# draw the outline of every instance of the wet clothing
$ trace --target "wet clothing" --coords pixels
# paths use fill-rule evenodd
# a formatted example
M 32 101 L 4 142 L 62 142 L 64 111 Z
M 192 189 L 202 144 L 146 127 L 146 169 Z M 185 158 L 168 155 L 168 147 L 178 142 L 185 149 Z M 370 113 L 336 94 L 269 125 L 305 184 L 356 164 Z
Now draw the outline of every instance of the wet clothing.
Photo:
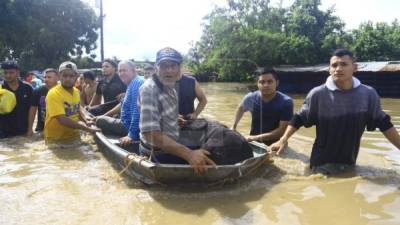
M 275 129 L 279 127 L 280 121 L 290 121 L 293 115 L 293 100 L 288 96 L 278 91 L 277 90 L 276 94 L 273 99 L 267 102 L 263 102 L 260 90 L 250 93 L 245 96 L 240 105 L 244 112 L 250 111 L 252 116 L 250 135 L 257 135 L 270 132 Z M 278 140 L 271 140 L 264 143 L 268 145 L 273 143 Z
M 316 138 L 312 150 L 310 162 L 311 167 L 319 166 L 330 163 L 354 165 L 358 155 L 361 137 L 365 129 L 372 131 L 378 128 L 383 132 L 393 127 L 389 117 L 381 108 L 379 96 L 373 88 L 360 83 L 358 79 L 353 78 L 353 88 L 349 90 L 341 90 L 337 88 L 331 77 L 329 77 L 326 83 L 313 89 L 309 92 L 301 109 L 296 113 L 291 122 L 292 127 L 299 128 L 302 126 L 309 127 L 316 125 Z
M 138 104 L 139 89 L 142 85 L 144 83 L 144 79 L 138 76 L 136 76 L 129 84 L 126 94 L 122 102 L 121 109 L 121 121 L 123 122 L 124 126 L 128 132 L 128 136 L 135 141 L 139 141 L 139 137 L 140 131 L 139 126 L 140 116 L 140 112 L 138 108 Z
M 185 116 L 194 112 L 194 101 L 196 97 L 195 89 L 195 85 L 196 81 L 194 77 L 188 76 L 186 75 L 182 75 L 181 79 L 177 82 L 175 87 L 178 93 L 179 103 L 179 114 Z
M 46 100 L 46 115 L 44 133 L 45 138 L 47 142 L 67 141 L 79 139 L 80 137 L 80 130 L 67 127 L 59 123 L 55 117 L 63 115 L 74 121 L 79 122 L 80 98 L 78 89 L 74 88 L 72 94 L 63 88 L 60 83 L 49 91 Z
M 44 128 L 44 124 L 46 113 L 46 104 L 45 100 L 48 92 L 48 88 L 45 86 L 41 86 L 41 87 L 34 90 L 33 92 L 32 105 L 33 107 L 37 107 L 37 125 L 35 129 L 35 131 L 42 131 Z
M 10 88 L 6 80 L 3 85 L 3 88 L 8 90 L 14 93 L 16 97 L 16 105 L 14 109 L 11 113 L 0 115 L 0 138 L 3 138 L 26 134 L 28 127 L 28 118 L 29 110 L 31 106 L 33 92 L 33 88 L 28 83 L 18 80 L 19 84 L 18 88 L 14 91 Z

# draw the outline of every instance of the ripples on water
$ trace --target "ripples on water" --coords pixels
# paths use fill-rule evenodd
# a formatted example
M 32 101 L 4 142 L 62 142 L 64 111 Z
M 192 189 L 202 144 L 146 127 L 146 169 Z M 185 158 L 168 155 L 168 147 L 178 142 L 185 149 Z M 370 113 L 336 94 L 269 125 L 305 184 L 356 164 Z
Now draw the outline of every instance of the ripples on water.
M 98 150 L 90 136 L 84 136 L 83 143 L 74 148 L 48 149 L 40 137 L 31 139 L 20 137 L 0 141 L 0 224 L 218 224 L 365 224 L 400 224 L 399 176 L 400 154 L 379 132 L 366 132 L 363 137 L 362 145 L 355 173 L 333 178 L 310 174 L 308 167 L 309 156 L 315 129 L 301 129 L 290 141 L 289 149 L 279 158 L 275 158 L 274 165 L 262 172 L 258 177 L 227 186 L 203 190 L 199 188 L 147 187 L 132 179 L 118 176 L 118 170 L 114 169 Z M 233 120 L 235 110 L 245 93 L 243 84 L 204 84 L 204 88 L 209 102 L 203 114 L 207 117 L 219 120 L 230 126 Z M 395 125 L 399 130 L 400 120 L 400 105 L 398 99 L 382 99 L 383 108 L 392 116 Z M 248 132 L 250 121 L 249 115 L 245 115 L 238 128 L 244 135 Z M 297 109 L 302 102 L 304 96 L 294 96 Z

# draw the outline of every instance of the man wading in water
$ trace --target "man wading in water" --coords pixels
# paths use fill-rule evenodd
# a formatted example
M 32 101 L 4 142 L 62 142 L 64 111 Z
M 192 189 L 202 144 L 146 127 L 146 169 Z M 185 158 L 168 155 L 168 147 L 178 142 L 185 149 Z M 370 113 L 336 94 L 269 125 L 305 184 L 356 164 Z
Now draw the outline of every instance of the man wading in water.
M 286 146 L 290 137 L 302 126 L 309 127 L 316 125 L 316 137 L 311 154 L 310 165 L 313 172 L 327 174 L 334 174 L 344 172 L 354 167 L 358 155 L 361 137 L 365 129 L 372 131 L 378 128 L 390 142 L 400 149 L 400 137 L 390 120 L 390 117 L 381 108 L 379 97 L 374 88 L 361 84 L 357 78 L 353 77 L 353 73 L 357 71 L 357 64 L 354 63 L 353 54 L 349 51 L 345 49 L 339 49 L 334 52 L 330 60 L 329 71 L 330 75 L 327 80 L 326 83 L 311 90 L 308 94 L 302 107 L 294 116 L 284 134 L 279 140 L 271 146 L 271 151 L 277 151 L 278 155 Z

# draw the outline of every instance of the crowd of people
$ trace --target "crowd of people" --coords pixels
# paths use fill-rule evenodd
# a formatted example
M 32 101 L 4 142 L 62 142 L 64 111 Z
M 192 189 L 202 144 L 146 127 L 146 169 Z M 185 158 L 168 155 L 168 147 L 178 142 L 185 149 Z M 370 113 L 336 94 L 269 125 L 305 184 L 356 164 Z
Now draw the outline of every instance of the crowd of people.
M 144 156 L 150 156 L 153 161 L 161 163 L 186 163 L 191 165 L 197 173 L 205 172 L 209 166 L 214 166 L 215 162 L 210 158 L 210 152 L 203 148 L 191 148 L 180 142 L 180 130 L 187 124 L 197 119 L 207 104 L 206 95 L 194 77 L 181 74 L 182 55 L 174 49 L 167 47 L 157 52 L 155 66 L 146 66 L 144 76 L 138 76 L 134 62 L 126 60 L 117 63 L 109 59 L 102 61 L 102 79 L 97 79 L 94 73 L 90 71 L 80 74 L 76 65 L 72 62 L 63 62 L 57 70 L 50 68 L 44 71 L 44 85 L 33 89 L 31 85 L 19 79 L 20 69 L 17 63 L 11 61 L 3 63 L 4 81 L 2 88 L 14 94 L 16 98 L 16 105 L 11 112 L 0 114 L 0 139 L 20 135 L 32 136 L 34 120 L 37 114 L 36 132 L 42 132 L 47 143 L 66 142 L 80 138 L 81 130 L 91 133 L 100 132 L 119 136 L 121 145 L 125 146 L 139 143 L 139 153 Z M 249 134 L 245 137 L 248 142 L 255 141 L 269 145 L 272 151 L 279 155 L 288 144 L 288 139 L 302 126 L 307 127 L 316 126 L 316 136 L 311 153 L 310 167 L 315 173 L 334 174 L 353 168 L 356 162 L 362 135 L 365 129 L 372 131 L 378 128 L 391 143 L 400 149 L 400 137 L 390 120 L 390 116 L 382 110 L 379 97 L 374 89 L 361 83 L 353 74 L 357 71 L 357 65 L 351 52 L 345 49 L 338 49 L 331 55 L 329 70 L 330 75 L 325 83 L 311 90 L 308 94 L 299 112 L 293 113 L 293 100 L 287 95 L 278 91 L 279 83 L 278 74 L 272 69 L 259 69 L 255 75 L 258 90 L 246 94 L 237 108 L 231 130 L 235 130 L 245 112 L 250 112 L 252 120 Z M 199 103 L 194 106 L 195 98 Z

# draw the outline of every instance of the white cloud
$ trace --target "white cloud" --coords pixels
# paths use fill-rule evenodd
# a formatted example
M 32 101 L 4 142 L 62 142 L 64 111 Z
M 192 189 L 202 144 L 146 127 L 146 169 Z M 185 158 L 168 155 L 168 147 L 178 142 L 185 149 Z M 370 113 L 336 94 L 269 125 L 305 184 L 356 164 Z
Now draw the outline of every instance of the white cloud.
M 157 50 L 167 46 L 175 48 L 185 54 L 190 47 L 190 42 L 199 40 L 202 33 L 202 18 L 210 12 L 215 5 L 226 5 L 226 0 L 170 0 L 166 1 L 158 0 L 103 0 L 105 17 L 104 24 L 105 57 L 109 57 L 116 56 L 121 59 L 135 58 L 135 60 L 154 59 Z M 399 17 L 396 10 L 400 8 L 400 1 L 394 0 L 322 0 L 322 8 L 325 9 L 330 6 L 336 5 L 336 15 L 345 21 L 347 30 L 355 28 L 362 22 L 369 20 L 390 22 Z M 283 0 L 283 6 L 287 6 L 292 4 L 294 0 Z M 276 7 L 281 0 L 273 0 L 272 3 Z

